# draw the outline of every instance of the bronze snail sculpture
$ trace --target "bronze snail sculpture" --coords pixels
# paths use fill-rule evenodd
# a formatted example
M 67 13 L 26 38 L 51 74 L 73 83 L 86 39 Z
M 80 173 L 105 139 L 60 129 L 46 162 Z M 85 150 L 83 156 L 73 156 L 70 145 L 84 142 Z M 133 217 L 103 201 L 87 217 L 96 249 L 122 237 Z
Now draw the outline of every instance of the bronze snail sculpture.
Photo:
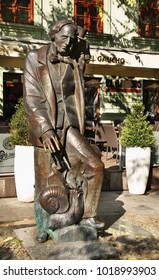
M 43 209 L 50 215 L 49 220 L 49 228 L 53 230 L 74 224 L 79 223 L 82 219 L 84 212 L 84 203 L 87 192 L 87 182 L 82 173 L 83 173 L 80 168 L 76 166 L 63 174 L 56 171 L 56 173 L 51 173 L 48 180 L 48 186 L 40 193 L 39 201 Z

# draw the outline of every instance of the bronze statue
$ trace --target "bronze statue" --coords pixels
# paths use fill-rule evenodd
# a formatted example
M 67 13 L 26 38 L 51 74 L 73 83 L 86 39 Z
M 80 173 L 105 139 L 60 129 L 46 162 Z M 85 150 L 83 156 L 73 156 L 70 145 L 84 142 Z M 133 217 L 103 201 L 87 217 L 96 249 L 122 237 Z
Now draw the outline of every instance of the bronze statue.
M 96 149 L 90 146 L 87 140 L 83 137 L 85 118 L 84 93 L 84 82 L 83 75 L 85 68 L 85 64 L 89 62 L 90 56 L 88 43 L 82 37 L 84 33 L 82 28 L 77 26 L 71 20 L 62 20 L 51 26 L 49 34 L 52 42 L 51 44 L 29 52 L 26 57 L 24 72 L 24 104 L 30 127 L 30 139 L 35 147 L 35 171 L 36 175 L 35 192 L 35 210 L 36 222 L 39 229 L 38 237 L 35 239 L 39 242 L 45 242 L 48 237 L 48 229 L 54 231 L 60 228 L 75 224 L 80 224 L 90 226 L 94 228 L 102 228 L 104 223 L 96 222 L 95 217 L 102 185 L 104 166 Z

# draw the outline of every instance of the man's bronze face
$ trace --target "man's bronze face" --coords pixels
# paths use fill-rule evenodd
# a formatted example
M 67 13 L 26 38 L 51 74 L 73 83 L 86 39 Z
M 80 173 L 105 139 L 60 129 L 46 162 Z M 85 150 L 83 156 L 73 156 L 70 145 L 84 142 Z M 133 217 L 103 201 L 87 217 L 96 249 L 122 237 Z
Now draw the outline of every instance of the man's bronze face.
M 73 46 L 77 39 L 76 29 L 74 25 L 69 24 L 64 26 L 63 26 L 59 32 L 54 35 L 54 42 L 56 46 L 57 50 L 57 52 L 61 54 L 63 56 L 67 56 L 71 53 Z

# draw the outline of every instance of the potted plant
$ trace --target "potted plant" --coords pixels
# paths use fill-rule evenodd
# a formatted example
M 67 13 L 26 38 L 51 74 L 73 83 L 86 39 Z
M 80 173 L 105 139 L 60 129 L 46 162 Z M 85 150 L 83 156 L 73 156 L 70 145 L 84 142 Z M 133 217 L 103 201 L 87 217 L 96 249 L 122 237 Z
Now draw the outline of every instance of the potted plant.
M 11 118 L 9 125 L 10 129 L 10 143 L 14 145 L 15 145 L 14 171 L 16 189 L 17 197 L 19 201 L 28 202 L 30 202 L 34 200 L 34 189 L 33 187 L 35 183 L 34 164 L 34 149 L 31 145 L 29 141 L 28 130 L 28 123 L 23 104 L 23 98 L 18 99 L 18 103 L 15 107 L 15 112 Z
M 147 120 L 148 114 L 145 114 L 145 110 L 144 105 L 140 102 L 133 104 L 132 108 L 131 113 L 127 115 L 124 121 L 124 125 L 121 131 L 120 142 L 122 146 L 126 148 L 126 173 L 128 184 L 128 188 L 130 193 L 135 194 L 144 194 L 146 190 L 150 167 L 151 157 L 151 149 L 155 144 L 156 139 L 153 132 L 153 128 Z

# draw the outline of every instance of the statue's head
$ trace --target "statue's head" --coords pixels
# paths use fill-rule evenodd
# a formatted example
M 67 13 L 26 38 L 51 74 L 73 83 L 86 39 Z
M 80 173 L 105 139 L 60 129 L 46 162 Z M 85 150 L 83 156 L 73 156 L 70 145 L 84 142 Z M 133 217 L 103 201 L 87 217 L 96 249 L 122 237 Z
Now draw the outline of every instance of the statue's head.
M 51 26 L 50 30 L 49 35 L 51 39 L 54 43 L 57 49 L 57 52 L 64 56 L 65 56 L 69 55 L 72 51 L 73 47 L 77 42 L 78 34 L 78 29 L 76 25 L 72 21 L 65 19 L 67 20 L 63 20 L 59 21 L 58 22 Z

